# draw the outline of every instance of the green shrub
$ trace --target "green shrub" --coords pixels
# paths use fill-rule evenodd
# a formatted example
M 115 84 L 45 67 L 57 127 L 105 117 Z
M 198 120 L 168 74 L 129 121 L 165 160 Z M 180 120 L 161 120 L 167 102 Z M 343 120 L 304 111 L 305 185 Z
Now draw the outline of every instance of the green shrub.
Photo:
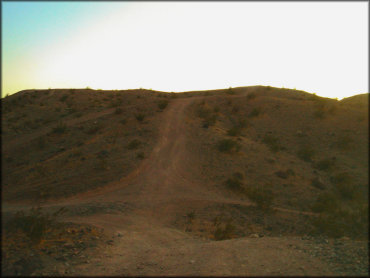
M 224 140 L 220 140 L 217 145 L 219 151 L 222 152 L 227 153 L 236 152 L 240 150 L 241 146 L 236 142 L 230 139 L 222 139 Z
M 300 147 L 297 152 L 297 156 L 301 159 L 307 162 L 311 162 L 313 157 L 314 157 L 315 153 L 314 149 L 310 146 L 306 145 L 304 145 Z
M 131 141 L 127 146 L 127 148 L 131 150 L 136 149 L 141 145 L 141 141 L 137 140 L 139 139 L 135 139 Z
M 268 134 L 266 134 L 263 139 L 263 143 L 265 143 L 269 148 L 272 152 L 277 152 L 282 149 L 280 142 L 278 138 L 272 135 Z

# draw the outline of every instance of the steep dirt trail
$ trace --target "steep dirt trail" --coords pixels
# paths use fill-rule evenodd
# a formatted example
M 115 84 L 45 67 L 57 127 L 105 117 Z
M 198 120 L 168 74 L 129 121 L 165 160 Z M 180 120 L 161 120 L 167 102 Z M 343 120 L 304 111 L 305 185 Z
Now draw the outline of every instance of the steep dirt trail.
M 83 275 L 280 275 L 329 275 L 333 274 L 323 262 L 304 253 L 293 247 L 302 244 L 301 240 L 296 238 L 245 238 L 219 241 L 197 238 L 175 228 L 171 224 L 174 219 L 181 217 L 192 209 L 206 206 L 215 202 L 251 205 L 248 200 L 239 200 L 227 199 L 213 189 L 204 186 L 198 182 L 199 173 L 193 155 L 186 150 L 187 130 L 185 109 L 197 98 L 183 98 L 172 101 L 162 116 L 162 125 L 158 142 L 152 153 L 135 172 L 120 181 L 97 190 L 77 195 L 68 199 L 50 202 L 44 206 L 62 206 L 83 205 L 87 203 L 120 202 L 131 205 L 129 211 L 68 217 L 64 219 L 74 222 L 91 224 L 103 228 L 114 240 L 113 245 L 104 246 L 99 253 L 90 254 L 91 260 L 89 264 L 76 266 L 74 274 Z

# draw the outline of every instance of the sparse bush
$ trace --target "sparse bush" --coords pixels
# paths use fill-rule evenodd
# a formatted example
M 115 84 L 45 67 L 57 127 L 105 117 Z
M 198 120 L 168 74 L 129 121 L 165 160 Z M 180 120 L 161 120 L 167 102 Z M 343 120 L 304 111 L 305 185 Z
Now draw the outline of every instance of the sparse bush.
M 122 108 L 119 107 L 115 109 L 115 114 L 118 114 L 116 115 L 121 114 L 122 114 L 123 111 Z
M 337 149 L 344 151 L 348 150 L 350 149 L 353 142 L 353 139 L 347 135 L 347 136 L 340 137 L 334 145 Z
M 123 118 L 125 119 L 121 119 L 120 121 L 121 125 L 122 123 L 123 125 L 127 123 L 127 119 Z
M 226 180 L 225 185 L 232 190 L 238 191 L 236 190 L 242 190 L 242 183 L 243 175 L 241 173 L 237 172 L 235 173 L 234 173 L 233 177 L 230 178 Z
M 355 197 L 357 189 L 353 184 L 353 178 L 349 173 L 345 172 L 341 172 L 331 178 L 331 181 L 335 187 L 336 192 L 344 199 L 352 199 Z
M 254 93 L 249 93 L 246 97 L 248 101 L 256 98 L 256 94 Z
M 263 139 L 263 141 L 269 148 L 272 152 L 277 152 L 282 149 L 280 142 L 278 138 L 272 135 L 268 134 L 266 134 Z
M 161 110 L 164 110 L 167 106 L 169 102 L 167 101 L 169 100 L 162 100 L 160 101 L 159 101 L 157 105 L 159 106 L 157 107 Z
M 317 109 L 313 114 L 315 118 L 320 119 L 324 119 L 326 116 L 326 114 L 325 110 L 321 109 Z
M 320 214 L 319 217 L 313 219 L 313 224 L 316 229 L 316 233 L 321 234 L 325 234 L 328 236 L 337 238 L 343 236 L 348 236 L 354 238 L 360 238 L 364 239 L 368 238 L 368 204 L 361 204 L 348 208 L 339 208 L 335 210 Z
M 322 171 L 331 171 L 333 168 L 335 164 L 334 160 L 328 158 L 320 160 L 316 164 L 315 162 L 314 168 L 315 168 Z
M 339 203 L 335 195 L 332 193 L 325 192 L 325 193 L 320 194 L 312 206 L 312 211 L 319 213 L 324 212 L 332 212 L 336 211 L 339 207 Z
M 235 227 L 230 221 L 224 225 L 219 224 L 216 228 L 214 232 L 214 239 L 217 240 L 224 240 L 231 239 L 235 230 Z
M 145 158 L 144 152 L 141 152 L 137 153 L 137 158 L 141 160 Z
M 145 115 L 143 113 L 139 113 L 135 115 L 135 118 L 140 122 L 141 122 L 145 119 Z
M 323 184 L 319 178 L 315 177 L 311 182 L 311 185 L 319 189 L 323 190 L 325 189 L 325 185 Z
M 136 149 L 141 145 L 141 141 L 137 139 L 132 140 L 128 145 L 127 148 L 131 150 Z
M 52 129 L 52 132 L 58 134 L 62 134 L 66 132 L 67 131 L 67 127 L 66 124 L 65 124 L 61 122 L 59 123 L 58 124 L 58 125 Z
M 240 136 L 241 134 L 242 128 L 239 126 L 235 126 L 231 128 L 227 131 L 227 135 L 232 136 Z
M 186 216 L 189 223 L 193 223 L 192 222 L 195 218 L 195 213 L 196 212 L 192 211 L 188 213 L 187 212 Z
M 248 126 L 250 124 L 244 119 L 240 119 L 238 123 L 236 124 L 231 128 L 227 131 L 227 135 L 232 136 L 240 136 L 242 132 L 242 130 Z
M 220 140 L 217 146 L 219 151 L 222 152 L 227 153 L 236 152 L 240 150 L 241 146 L 236 142 L 230 139 L 222 139 L 224 140 Z
M 59 100 L 62 102 L 64 102 L 68 99 L 69 95 L 65 94 L 66 95 L 61 96 Z
M 204 119 L 202 127 L 205 128 L 207 128 L 214 125 L 216 123 L 216 119 L 217 119 L 216 115 L 210 115 L 208 118 Z
M 276 171 L 275 174 L 277 177 L 284 179 L 287 179 L 289 176 L 294 175 L 295 175 L 294 171 L 291 169 L 289 169 L 285 171 Z
M 230 88 L 225 92 L 230 95 L 235 95 L 236 93 L 233 89 L 232 87 L 228 87 Z
M 307 162 L 311 162 L 313 157 L 314 157 L 315 153 L 314 149 L 310 146 L 306 145 L 304 145 L 300 147 L 297 152 L 297 156 L 301 159 Z
M 91 135 L 94 134 L 102 128 L 102 126 L 100 125 L 95 125 L 86 130 L 86 133 Z
M 261 113 L 261 109 L 257 107 L 255 108 L 253 108 L 253 109 L 248 115 L 249 118 L 258 117 Z
M 43 212 L 39 206 L 38 208 L 32 208 L 27 214 L 23 211 L 16 212 L 15 216 L 11 218 L 8 222 L 6 226 L 8 230 L 15 232 L 20 231 L 24 233 L 29 239 L 32 244 L 38 244 L 44 235 L 51 226 L 55 224 L 57 216 L 63 213 L 66 209 L 63 207 L 51 215 Z
M 246 193 L 249 199 L 250 199 L 255 202 L 260 209 L 264 210 L 268 210 L 270 209 L 274 199 L 274 195 L 272 191 L 270 189 L 266 188 L 255 187 L 253 188 L 247 188 Z
M 37 142 L 37 145 L 39 149 L 44 149 L 46 144 L 45 139 L 44 137 L 40 137 Z

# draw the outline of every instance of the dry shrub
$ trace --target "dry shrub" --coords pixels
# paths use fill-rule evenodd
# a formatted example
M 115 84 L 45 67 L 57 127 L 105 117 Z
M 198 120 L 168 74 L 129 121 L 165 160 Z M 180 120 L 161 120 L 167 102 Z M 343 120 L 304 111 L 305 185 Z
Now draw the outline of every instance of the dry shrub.
M 236 152 L 240 150 L 241 146 L 237 142 L 230 139 L 223 139 L 218 142 L 217 147 L 220 152 L 229 153 Z
M 274 194 L 271 189 L 259 187 L 249 187 L 251 188 L 247 188 L 245 192 L 249 199 L 255 202 L 257 206 L 258 207 L 263 210 L 268 210 L 271 208 L 274 198 Z
M 310 146 L 308 145 L 304 145 L 300 147 L 297 152 L 297 156 L 304 161 L 309 162 L 311 162 L 313 157 L 314 157 L 315 153 L 314 149 Z
M 272 135 L 268 134 L 266 134 L 263 139 L 263 143 L 265 143 L 269 148 L 272 152 L 277 152 L 282 149 L 280 142 L 278 138 Z

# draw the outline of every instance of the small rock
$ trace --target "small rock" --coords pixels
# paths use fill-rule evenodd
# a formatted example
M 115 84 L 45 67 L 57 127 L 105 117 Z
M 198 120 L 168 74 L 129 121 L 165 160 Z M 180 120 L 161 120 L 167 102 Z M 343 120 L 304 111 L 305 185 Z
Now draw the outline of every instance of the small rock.
M 250 237 L 253 238 L 259 238 L 259 235 L 257 234 L 251 234 Z
M 190 260 L 190 264 L 194 264 L 195 262 L 195 260 Z

